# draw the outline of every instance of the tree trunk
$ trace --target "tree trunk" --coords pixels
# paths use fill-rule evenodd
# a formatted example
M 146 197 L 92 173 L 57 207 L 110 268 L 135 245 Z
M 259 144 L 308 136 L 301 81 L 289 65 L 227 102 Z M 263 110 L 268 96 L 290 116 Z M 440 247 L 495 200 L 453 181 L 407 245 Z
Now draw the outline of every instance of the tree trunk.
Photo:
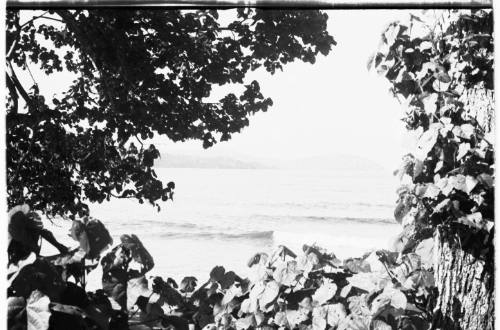
M 435 233 L 435 276 L 437 288 L 437 298 L 434 313 L 433 329 L 441 329 L 494 330 L 494 263 L 492 237 L 488 237 L 483 233 L 472 233 L 470 228 L 460 228 L 455 231 L 437 229 Z

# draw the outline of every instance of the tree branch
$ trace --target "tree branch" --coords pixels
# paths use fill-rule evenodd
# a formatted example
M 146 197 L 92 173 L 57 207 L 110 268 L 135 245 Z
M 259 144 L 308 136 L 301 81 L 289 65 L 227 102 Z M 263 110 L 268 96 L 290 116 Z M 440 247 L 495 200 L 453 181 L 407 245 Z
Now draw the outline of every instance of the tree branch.
M 29 108 L 32 109 L 34 105 L 33 101 L 21 84 L 19 81 L 11 64 L 8 60 L 6 66 L 6 68 L 7 74 L 13 84 L 19 92 L 19 93 L 23 98 L 26 102 Z

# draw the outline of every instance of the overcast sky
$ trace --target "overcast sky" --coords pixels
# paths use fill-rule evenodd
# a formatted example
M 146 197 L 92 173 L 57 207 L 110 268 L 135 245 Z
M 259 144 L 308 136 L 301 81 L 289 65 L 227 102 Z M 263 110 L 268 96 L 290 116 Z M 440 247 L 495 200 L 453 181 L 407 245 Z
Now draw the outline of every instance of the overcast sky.
M 320 56 L 315 64 L 296 62 L 285 67 L 283 71 L 272 76 L 264 71 L 254 72 L 248 78 L 259 80 L 263 94 L 273 99 L 274 104 L 268 112 L 258 114 L 251 118 L 250 125 L 227 142 L 220 143 L 208 150 L 203 150 L 199 141 L 174 144 L 162 139 L 161 150 L 165 153 L 183 153 L 205 155 L 218 155 L 257 158 L 280 158 L 289 159 L 322 155 L 345 154 L 365 157 L 375 161 L 388 168 L 396 168 L 404 151 L 403 142 L 406 132 L 400 119 L 404 110 L 388 91 L 389 86 L 386 81 L 372 72 L 368 72 L 366 65 L 369 56 L 377 49 L 381 33 L 390 22 L 407 16 L 408 11 L 386 10 L 353 10 L 349 11 L 328 11 L 329 17 L 328 30 L 338 43 L 327 57 Z
M 291 159 L 315 156 L 342 154 L 361 156 L 372 160 L 390 169 L 397 167 L 408 143 L 403 141 L 407 133 L 400 119 L 404 109 L 390 93 L 388 83 L 373 72 L 368 72 L 366 65 L 369 56 L 377 49 L 382 31 L 390 22 L 407 17 L 408 11 L 396 10 L 361 10 L 335 11 L 329 10 L 328 30 L 338 43 L 327 57 L 320 55 L 314 65 L 297 61 L 284 67 L 284 71 L 271 75 L 263 70 L 252 72 L 247 81 L 258 80 L 264 95 L 273 99 L 274 104 L 267 113 L 259 113 L 250 119 L 250 126 L 234 136 L 230 141 L 218 144 L 208 150 L 203 150 L 201 141 L 191 141 L 184 143 L 173 143 L 164 138 L 154 139 L 164 158 L 170 154 L 182 154 L 233 157 L 243 159 L 264 160 L 268 158 Z M 71 76 L 59 73 L 47 77 L 43 73 L 32 70 L 43 94 L 50 95 L 66 88 Z M 20 72 L 21 79 L 32 80 L 27 74 Z M 218 93 L 227 92 L 233 92 L 230 87 Z

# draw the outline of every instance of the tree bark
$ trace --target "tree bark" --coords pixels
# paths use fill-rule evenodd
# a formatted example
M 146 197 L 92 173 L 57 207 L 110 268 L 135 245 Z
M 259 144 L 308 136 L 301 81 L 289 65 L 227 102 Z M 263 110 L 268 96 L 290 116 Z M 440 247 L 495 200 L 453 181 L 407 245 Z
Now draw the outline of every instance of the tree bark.
M 432 329 L 445 329 L 490 330 L 494 329 L 494 263 L 492 237 L 488 237 L 483 233 L 472 233 L 470 229 L 464 228 L 452 232 L 441 228 L 436 230 L 434 238 L 435 242 L 435 276 L 437 288 L 437 299 L 434 311 L 434 317 Z M 488 247 L 485 253 L 484 247 Z

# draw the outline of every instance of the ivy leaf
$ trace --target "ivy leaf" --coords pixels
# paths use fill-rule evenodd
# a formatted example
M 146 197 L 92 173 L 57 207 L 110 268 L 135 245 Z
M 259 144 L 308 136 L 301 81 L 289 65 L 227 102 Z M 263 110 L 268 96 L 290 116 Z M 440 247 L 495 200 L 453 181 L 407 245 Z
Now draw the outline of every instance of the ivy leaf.
M 376 319 L 378 320 L 373 320 L 371 324 L 371 330 L 392 330 L 392 327 L 388 324 L 381 320 Z
M 364 292 L 363 294 L 347 298 L 348 305 L 350 312 L 351 310 L 351 315 L 355 314 L 363 317 L 367 317 L 371 315 L 370 309 L 368 306 L 366 299 L 367 296 Z
M 26 309 L 27 313 L 27 326 L 28 330 L 45 330 L 49 328 L 49 320 L 51 313 L 49 308 L 50 300 L 48 297 L 38 290 L 34 290 L 29 297 L 27 301 Z
M 226 305 L 230 303 L 234 298 L 240 296 L 242 293 L 241 287 L 237 287 L 237 286 L 233 284 L 232 286 L 227 289 L 225 293 L 221 303 L 222 305 Z
M 431 183 L 426 186 L 427 188 L 423 196 L 425 198 L 427 198 L 436 199 L 439 194 L 440 194 L 441 190 L 435 185 Z
M 420 242 L 415 249 L 415 253 L 419 256 L 420 256 L 421 262 L 426 268 L 430 268 L 434 266 L 434 240 L 433 238 L 429 238 Z
M 426 131 L 425 131 L 419 139 L 417 145 L 417 152 L 415 153 L 416 157 L 422 161 L 426 158 L 429 152 L 431 151 L 435 144 L 439 135 L 439 127 L 432 126 Z
M 141 265 L 142 269 L 141 268 L 140 274 L 142 275 L 150 270 L 154 267 L 154 262 L 153 258 L 146 248 L 143 245 L 139 238 L 135 234 L 127 235 L 125 234 L 120 236 L 121 245 L 131 251 L 131 256 L 134 261 Z
M 313 309 L 313 328 L 316 320 L 317 327 L 324 329 L 327 324 L 335 329 L 339 325 L 340 321 L 346 317 L 346 311 L 344 305 L 340 303 L 335 304 L 331 304 L 322 306 L 318 306 Z
M 192 276 L 188 276 L 183 278 L 180 284 L 180 288 L 179 288 L 181 292 L 193 292 L 197 285 L 197 280 L 196 278 Z
M 326 281 L 317 289 L 312 297 L 313 301 L 315 301 L 320 305 L 322 305 L 335 296 L 335 295 L 337 291 L 337 286 L 335 283 Z
M 273 278 L 279 283 L 286 286 L 290 286 L 296 281 L 297 277 L 301 272 L 297 268 L 297 263 L 294 259 L 285 263 L 282 263 L 278 265 L 273 273 Z
M 259 300 L 259 305 L 261 310 L 266 311 L 271 304 L 276 300 L 279 294 L 280 288 L 279 284 L 275 281 L 274 280 L 266 283 L 264 290 Z
M 488 174 L 484 173 L 481 173 L 481 174 L 477 176 L 478 181 L 485 186 L 489 188 L 492 188 L 494 184 L 494 181 L 492 176 Z
M 457 219 L 457 222 L 467 225 L 474 228 L 481 229 L 487 229 L 487 221 L 483 220 L 482 214 L 479 212 L 474 212 L 476 213 L 468 214 L 466 215 Z
M 474 188 L 475 188 L 478 183 L 478 180 L 472 176 L 469 176 L 469 175 L 465 177 L 465 192 L 468 194 L 470 194 Z
M 435 283 L 433 273 L 426 270 L 418 270 L 409 275 L 403 284 L 403 288 L 409 289 L 416 290 L 420 288 L 426 289 L 427 288 L 431 288 L 435 286 Z
M 468 123 L 464 124 L 463 123 L 460 127 L 462 133 L 462 137 L 467 138 L 465 139 L 470 139 L 473 134 L 474 134 L 475 129 L 473 125 Z
M 232 271 L 230 271 L 225 273 L 219 282 L 221 286 L 222 291 L 223 290 L 227 289 L 232 286 L 235 281 L 237 277 L 237 275 Z
M 302 309 L 298 310 L 286 310 L 286 318 L 291 328 L 292 329 L 303 322 L 307 321 L 309 319 L 308 315 L 308 311 L 304 310 L 305 309 Z
M 8 329 L 24 329 L 27 323 L 26 318 L 26 300 L 22 297 L 7 297 L 7 325 Z
M 236 329 L 247 330 L 247 329 L 255 327 L 257 324 L 255 317 L 253 314 L 252 314 L 243 318 L 239 318 L 236 322 Z
M 339 326 L 336 330 L 370 330 L 370 318 L 357 315 L 350 314 L 340 322 Z
M 114 242 L 113 241 L 107 229 L 99 220 L 89 217 L 85 217 L 81 219 L 73 221 L 70 231 L 70 235 L 72 238 L 80 243 L 80 248 L 86 253 L 86 257 L 90 259 L 98 258 L 102 251 L 103 251 Z
M 225 273 L 225 268 L 222 266 L 216 266 L 211 270 L 210 275 L 210 279 L 214 282 L 219 282 L 222 280 Z
M 469 151 L 471 148 L 470 143 L 461 143 L 459 146 L 458 152 L 457 155 L 457 160 L 459 160 L 463 158 Z
M 450 83 L 451 82 L 444 82 L 438 79 L 435 79 L 432 84 L 433 89 L 437 92 L 445 92 L 449 89 Z
M 451 81 L 451 77 L 445 72 L 439 72 L 436 76 L 437 80 L 438 80 L 442 83 L 449 84 Z

